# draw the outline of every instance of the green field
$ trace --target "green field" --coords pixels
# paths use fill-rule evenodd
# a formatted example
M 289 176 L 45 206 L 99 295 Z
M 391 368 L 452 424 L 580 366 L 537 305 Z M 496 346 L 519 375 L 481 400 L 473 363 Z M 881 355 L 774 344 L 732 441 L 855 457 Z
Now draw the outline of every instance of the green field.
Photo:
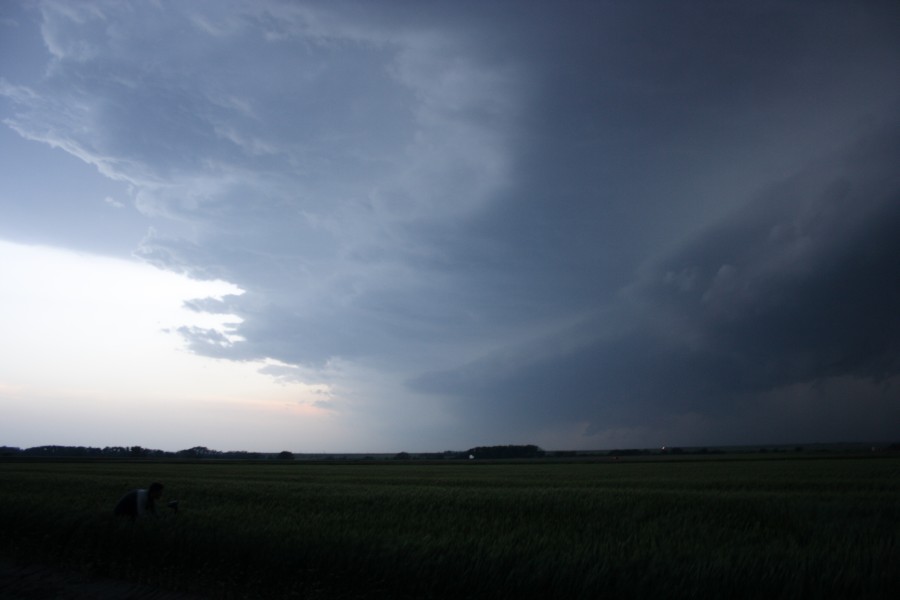
M 786 458 L 762 460 L 717 460 L 487 463 L 477 461 L 430 464 L 411 462 L 349 464 L 0 461 L 0 557 L 67 568 L 217 598 L 454 598 L 477 597 L 514 598 L 893 598 L 900 587 L 900 457 L 880 456 L 869 458 Z M 158 479 L 167 486 L 164 500 L 179 499 L 180 513 L 134 523 L 112 517 L 111 508 L 122 493 Z

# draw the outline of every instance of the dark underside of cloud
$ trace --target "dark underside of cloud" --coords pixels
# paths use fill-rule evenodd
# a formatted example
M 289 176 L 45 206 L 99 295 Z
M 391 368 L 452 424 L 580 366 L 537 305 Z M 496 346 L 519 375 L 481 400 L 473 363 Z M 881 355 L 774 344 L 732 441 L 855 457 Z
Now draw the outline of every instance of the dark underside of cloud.
M 592 431 L 652 422 L 692 411 L 712 416 L 732 410 L 736 399 L 750 399 L 801 385 L 821 396 L 829 382 L 859 381 L 876 390 L 883 407 L 898 404 L 900 391 L 888 383 L 900 373 L 900 172 L 900 130 L 894 125 L 841 153 L 775 185 L 725 221 L 708 228 L 688 244 L 646 267 L 636 282 L 624 290 L 616 307 L 578 325 L 578 336 L 569 331 L 452 369 L 423 375 L 409 382 L 414 389 L 449 396 L 460 410 L 494 422 L 532 428 L 547 422 L 588 420 Z M 589 336 L 595 336 L 565 350 L 560 338 Z M 855 400 L 848 396 L 837 401 L 851 405 Z

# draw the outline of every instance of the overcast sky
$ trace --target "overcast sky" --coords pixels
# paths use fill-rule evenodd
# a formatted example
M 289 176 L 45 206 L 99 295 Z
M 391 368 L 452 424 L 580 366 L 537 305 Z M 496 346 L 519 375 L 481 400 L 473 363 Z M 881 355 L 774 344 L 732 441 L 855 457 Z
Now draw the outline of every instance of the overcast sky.
M 886 2 L 540 2 L 14 1 L 0 2 L 0 445 L 136 445 L 174 450 L 200 445 L 223 450 L 346 452 L 438 451 L 490 444 L 535 443 L 547 449 L 568 449 L 897 440 L 900 418 L 900 3 Z

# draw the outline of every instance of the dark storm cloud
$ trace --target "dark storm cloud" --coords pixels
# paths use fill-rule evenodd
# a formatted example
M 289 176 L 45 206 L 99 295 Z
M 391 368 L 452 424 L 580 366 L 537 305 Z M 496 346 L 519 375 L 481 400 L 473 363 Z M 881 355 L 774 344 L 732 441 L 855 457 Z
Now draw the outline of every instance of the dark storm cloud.
M 229 9 L 212 2 L 189 5 L 42 4 L 42 32 L 53 59 L 43 80 L 27 84 L 0 80 L 0 90 L 15 109 L 5 122 L 25 137 L 60 147 L 132 187 L 134 205 L 155 222 L 136 254 L 158 267 L 233 282 L 246 293 L 190 305 L 196 311 L 235 314 L 241 321 L 228 332 L 195 328 L 180 331 L 198 353 L 238 360 L 272 359 L 299 378 L 317 370 L 350 386 L 374 420 L 408 432 L 420 424 L 395 417 L 400 401 L 445 412 L 456 437 L 479 431 L 478 443 L 514 436 L 563 445 L 606 443 L 609 428 L 664 427 L 666 418 L 679 419 L 686 439 L 704 439 L 703 427 L 740 419 L 764 423 L 761 412 L 739 407 L 801 406 L 816 393 L 840 403 L 838 390 L 855 389 L 876 408 L 894 397 L 880 386 L 897 375 L 897 278 L 896 115 L 900 102 L 900 40 L 895 33 L 898 4 L 665 2 L 237 3 Z M 627 430 L 614 439 L 638 441 Z
M 837 375 L 883 378 L 897 374 L 900 345 L 900 320 L 895 309 L 900 298 L 900 177 L 895 166 L 900 163 L 900 129 L 893 124 L 839 158 L 822 162 L 770 190 L 763 197 L 662 265 L 665 275 L 643 292 L 662 305 L 681 314 L 716 354 L 731 357 L 741 386 L 762 388 Z
M 897 401 L 897 390 L 883 384 L 900 374 L 900 214 L 900 128 L 894 123 L 836 156 L 814 163 L 797 175 L 772 186 L 726 220 L 709 227 L 682 248 L 644 268 L 639 280 L 622 292 L 617 307 L 577 326 L 580 333 L 568 331 L 474 362 L 462 368 L 421 376 L 410 383 L 416 389 L 455 396 L 465 411 L 522 428 L 549 420 L 585 418 L 593 429 L 658 421 L 689 411 L 718 416 L 733 409 L 734 400 L 802 385 L 830 386 L 833 381 L 869 381 L 882 410 Z M 586 341 L 565 349 L 559 340 L 579 337 Z M 830 401 L 852 406 L 857 398 L 844 396 Z
M 884 98 L 897 98 L 898 86 L 882 76 L 898 61 L 878 40 L 866 42 L 851 25 L 833 37 L 823 35 L 821 24 L 842 16 L 797 5 L 753 9 L 731 5 L 684 5 L 651 11 L 645 3 L 616 6 L 580 3 L 571 13 L 523 9 L 518 26 L 484 39 L 474 35 L 473 52 L 491 53 L 484 59 L 520 64 L 529 93 L 514 134 L 513 184 L 500 192 L 486 209 L 465 222 L 417 224 L 411 235 L 426 238 L 443 262 L 433 267 L 458 272 L 465 285 L 479 286 L 481 297 L 492 299 L 499 319 L 519 310 L 531 317 L 585 309 L 610 299 L 641 264 L 736 207 L 782 174 L 793 172 L 832 144 L 841 144 L 858 135 L 859 121 L 882 113 Z

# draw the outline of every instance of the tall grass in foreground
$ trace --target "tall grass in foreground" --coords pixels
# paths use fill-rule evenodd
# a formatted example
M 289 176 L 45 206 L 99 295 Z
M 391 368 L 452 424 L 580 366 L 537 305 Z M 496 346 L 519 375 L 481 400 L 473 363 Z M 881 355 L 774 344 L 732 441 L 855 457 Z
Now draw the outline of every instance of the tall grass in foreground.
M 99 574 L 222 598 L 321 597 L 646 598 L 728 597 L 739 598 L 893 598 L 900 585 L 900 458 L 859 459 L 551 464 L 356 464 L 0 463 L 0 555 L 68 566 Z M 156 480 L 166 483 L 166 497 L 180 499 L 180 515 L 134 523 L 112 518 L 111 507 L 122 492 Z

